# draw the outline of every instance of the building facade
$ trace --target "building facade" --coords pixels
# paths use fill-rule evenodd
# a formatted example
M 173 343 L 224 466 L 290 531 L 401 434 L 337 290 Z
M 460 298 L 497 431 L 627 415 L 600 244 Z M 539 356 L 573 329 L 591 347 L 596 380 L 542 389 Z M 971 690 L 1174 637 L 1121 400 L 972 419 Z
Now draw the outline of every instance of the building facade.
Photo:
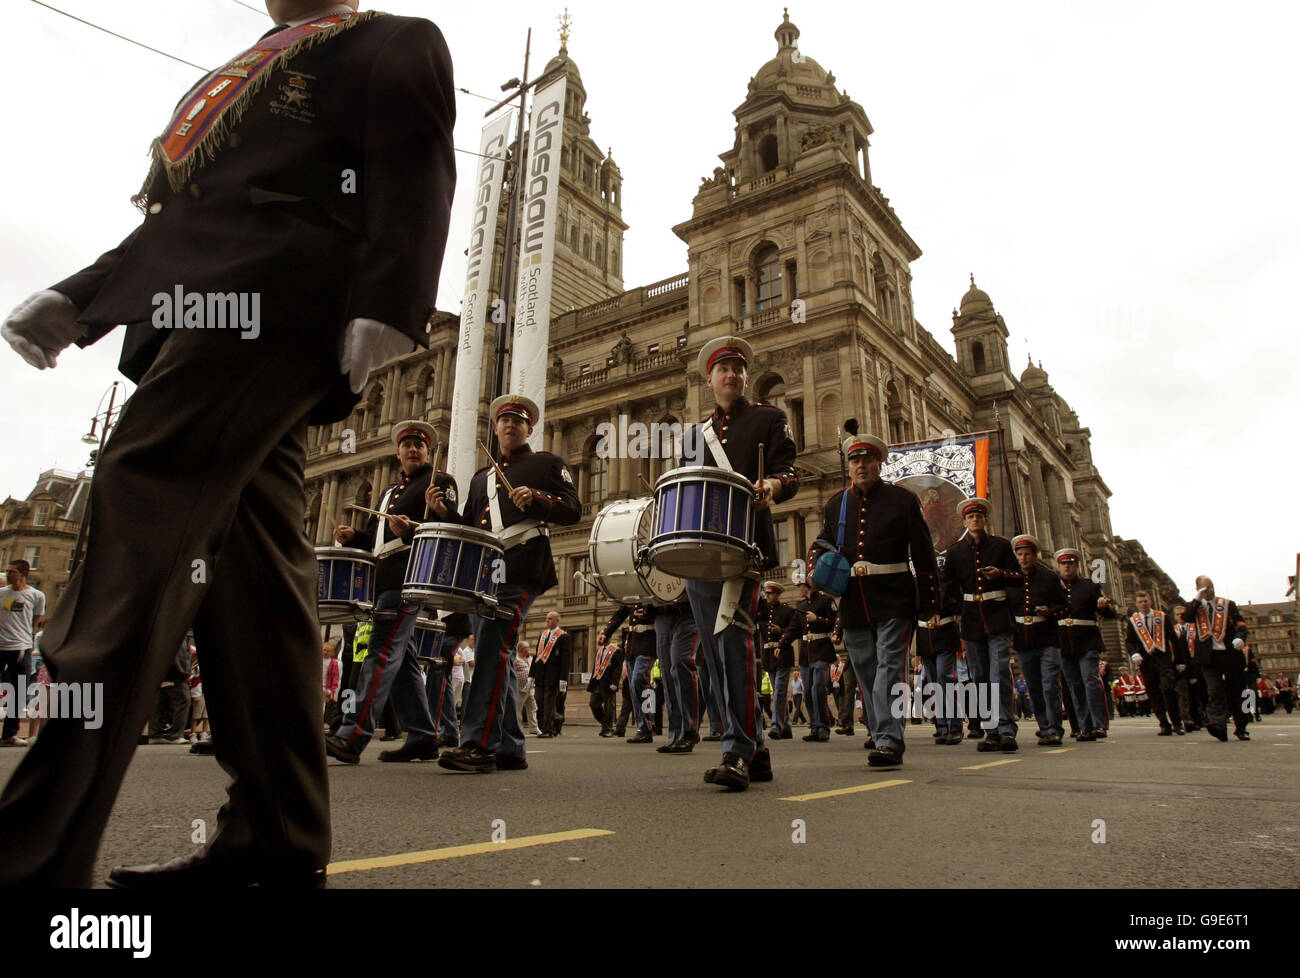
M 530 639 L 553 609 L 574 635 L 574 672 L 588 670 L 596 633 L 613 608 L 583 580 L 592 522 L 604 504 L 641 496 L 672 463 L 668 444 L 652 442 L 645 458 L 602 457 L 602 425 L 685 425 L 702 419 L 713 403 L 694 365 L 699 347 L 719 335 L 741 334 L 755 349 L 748 394 L 786 410 L 798 448 L 799 495 L 774 507 L 781 566 L 767 576 L 788 582 L 790 567 L 819 533 L 824 504 L 842 485 L 838 446 L 846 417 L 893 444 L 942 439 L 945 433 L 995 431 L 990 469 L 991 531 L 1005 536 L 1025 530 L 1039 537 L 1045 556 L 1066 545 L 1082 548 L 1091 574 L 1123 609 L 1133 606 L 1125 553 L 1110 524 L 1107 485 L 1091 459 L 1090 433 L 1038 364 L 1015 373 L 1008 354 L 1008 325 L 973 277 L 951 320 L 955 357 L 914 317 L 911 266 L 922 254 L 888 199 L 870 180 L 870 119 L 825 70 L 798 50 L 799 30 L 786 16 L 775 32 L 777 54 L 757 71 L 737 109 L 732 143 L 691 201 L 689 218 L 672 228 L 685 245 L 686 268 L 666 280 L 625 291 L 622 282 L 621 176 L 610 155 L 598 152 L 583 105 L 587 92 L 565 45 L 547 69 L 569 75 L 570 104 L 566 113 L 544 446 L 564 458 L 574 476 L 584 509 L 580 525 L 551 530 L 560 586 L 537 600 L 524 631 Z M 329 542 L 328 512 L 347 521 L 344 503 L 373 506 L 397 469 L 389 437 L 393 422 L 410 416 L 431 422 L 446 444 L 458 318 L 438 313 L 431 325 L 432 346 L 376 370 L 354 417 L 310 435 L 308 528 L 320 546 Z M 1109 656 L 1122 658 L 1122 622 L 1103 622 Z M 480 414 L 486 414 L 492 350 L 487 351 Z M 454 473 L 464 492 L 472 473 Z
M 1276 679 L 1282 676 L 1289 676 L 1294 684 L 1300 676 L 1300 610 L 1294 600 L 1276 603 L 1242 604 L 1239 609 L 1249 630 L 1249 645 L 1258 660 L 1262 676 Z
M 90 477 L 88 472 L 72 473 L 52 469 L 41 473 L 34 487 L 23 500 L 8 497 L 0 506 L 0 570 L 13 560 L 24 559 L 32 566 L 28 584 L 41 590 L 47 598 L 47 615 L 51 613 L 65 590 L 70 574 L 70 563 L 89 496 Z

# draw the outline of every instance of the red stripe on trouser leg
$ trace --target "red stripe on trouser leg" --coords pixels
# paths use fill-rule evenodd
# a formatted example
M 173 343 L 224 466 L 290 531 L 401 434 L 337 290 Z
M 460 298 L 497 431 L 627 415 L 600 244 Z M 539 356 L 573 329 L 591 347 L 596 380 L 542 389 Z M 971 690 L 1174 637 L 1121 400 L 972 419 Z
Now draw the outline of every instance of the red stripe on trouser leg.
M 379 665 L 376 669 L 371 686 L 355 722 L 356 726 L 352 735 L 348 740 L 349 744 L 353 743 L 360 732 L 365 719 L 368 716 L 386 664 L 393 639 L 400 629 L 403 620 L 407 613 L 407 607 L 404 603 L 400 606 L 398 616 L 381 652 L 379 658 Z
M 530 588 L 525 589 L 519 600 L 508 632 L 504 637 L 498 665 L 498 672 L 489 704 L 480 746 L 485 749 L 488 745 L 499 702 L 502 695 L 504 678 L 507 673 L 509 650 L 513 643 L 522 619 L 521 612 L 532 592 Z
M 755 710 L 758 693 L 755 689 L 753 631 L 746 633 L 747 698 L 746 713 L 746 736 L 756 743 L 755 749 L 750 761 L 757 753 L 757 733 L 755 727 Z M 749 620 L 754 622 L 759 596 L 759 591 L 756 585 L 748 612 Z

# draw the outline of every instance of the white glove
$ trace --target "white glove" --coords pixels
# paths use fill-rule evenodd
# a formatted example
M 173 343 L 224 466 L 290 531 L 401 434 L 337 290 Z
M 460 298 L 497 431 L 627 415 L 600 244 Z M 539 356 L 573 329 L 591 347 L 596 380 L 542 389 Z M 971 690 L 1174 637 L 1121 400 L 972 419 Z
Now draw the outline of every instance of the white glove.
M 1178 673 L 1182 673 L 1186 671 L 1186 664 L 1179 664 L 1174 667 Z
M 612 684 L 608 687 L 611 692 L 616 692 L 618 687 L 614 684 Z
M 369 374 L 372 369 L 394 358 L 414 351 L 415 343 L 403 333 L 383 323 L 373 320 L 361 318 L 352 320 L 345 331 L 340 352 L 340 362 L 341 372 L 348 375 L 350 387 L 353 393 L 360 393 L 364 388 Z
M 1240 638 L 1235 638 L 1232 643 L 1233 648 L 1237 650 L 1242 650 L 1244 647 L 1244 641 Z
M 1131 657 L 1135 665 L 1139 666 L 1143 663 L 1143 658 L 1141 654 L 1135 654 Z
M 559 681 L 559 693 L 567 693 L 567 681 Z
M 85 329 L 75 322 L 80 312 L 67 296 L 49 289 L 36 292 L 13 310 L 0 328 L 0 335 L 27 363 L 38 369 L 54 368 L 59 353 L 85 334 Z

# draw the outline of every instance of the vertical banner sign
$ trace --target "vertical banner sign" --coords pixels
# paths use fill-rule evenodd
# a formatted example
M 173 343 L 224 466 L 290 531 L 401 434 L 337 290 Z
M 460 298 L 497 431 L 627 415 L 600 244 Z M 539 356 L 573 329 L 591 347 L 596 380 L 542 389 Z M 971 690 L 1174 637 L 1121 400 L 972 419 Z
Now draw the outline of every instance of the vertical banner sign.
M 531 398 L 538 406 L 540 412 L 529 444 L 536 450 L 544 448 L 544 423 L 552 280 L 564 110 L 568 78 L 561 76 L 559 80 L 537 94 L 532 108 L 523 210 L 520 219 L 520 251 L 509 391 Z
M 989 433 L 974 433 L 939 442 L 890 447 L 888 458 L 881 471 L 882 481 L 907 487 L 919 497 L 934 547 L 942 562 L 946 550 L 965 534 L 964 526 L 956 508 L 964 498 L 987 498 L 989 474 Z
M 469 481 L 477 468 L 479 403 L 482 390 L 482 370 L 489 295 L 492 287 L 493 259 L 506 154 L 515 113 L 511 110 L 491 122 L 482 130 L 481 153 L 475 187 L 466 279 L 456 355 L 449 442 L 446 457 L 447 471 L 455 477 L 463 493 L 468 492 Z

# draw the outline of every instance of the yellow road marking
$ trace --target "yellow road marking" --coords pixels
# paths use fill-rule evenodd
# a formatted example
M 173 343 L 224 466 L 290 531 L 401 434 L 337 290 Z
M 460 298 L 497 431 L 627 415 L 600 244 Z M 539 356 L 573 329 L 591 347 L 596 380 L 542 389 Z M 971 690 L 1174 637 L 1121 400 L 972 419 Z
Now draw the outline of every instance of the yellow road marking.
M 1060 749 L 1050 750 L 1043 753 L 1050 754 L 1061 754 L 1073 751 L 1076 748 L 1062 748 Z
M 858 793 L 913 783 L 909 780 L 889 780 L 870 784 L 807 794 L 803 795 L 780 798 L 779 800 L 800 802 Z
M 505 851 L 612 835 L 614 831 L 594 829 L 579 829 L 569 831 L 509 839 L 505 841 L 472 844 L 331 863 L 327 868 L 327 876 L 345 873 L 426 863 L 494 852 Z
M 1022 759 L 1009 759 L 991 762 L 979 765 L 961 768 L 962 770 L 975 771 L 989 768 L 1017 763 L 1020 763 Z

